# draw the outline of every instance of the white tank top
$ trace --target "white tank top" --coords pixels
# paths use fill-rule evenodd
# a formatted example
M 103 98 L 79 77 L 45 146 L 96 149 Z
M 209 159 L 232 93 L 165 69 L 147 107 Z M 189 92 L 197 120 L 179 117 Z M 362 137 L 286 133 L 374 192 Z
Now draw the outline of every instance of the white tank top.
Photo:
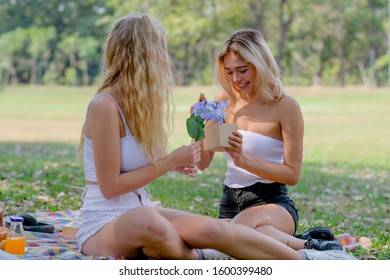
M 284 164 L 284 148 L 283 141 L 250 131 L 242 130 L 238 130 L 243 136 L 243 154 L 257 160 L 265 161 L 271 163 L 280 164 Z M 228 169 L 225 175 L 225 179 L 224 184 L 229 187 L 234 188 L 240 188 L 252 185 L 257 182 L 268 183 L 274 183 L 247 171 L 234 165 L 232 158 L 226 153 L 224 153 Z
M 121 172 L 125 172 L 137 169 L 145 166 L 150 163 L 150 162 L 144 151 L 142 146 L 131 134 L 126 122 L 122 111 L 115 99 L 111 95 L 103 93 L 100 93 L 93 98 L 88 107 L 87 112 L 87 118 L 90 105 L 95 101 L 103 96 L 107 96 L 113 100 L 117 106 L 117 107 L 125 128 L 126 134 L 123 138 L 120 138 L 121 166 Z M 96 172 L 93 153 L 92 140 L 87 138 L 84 130 L 84 167 L 85 179 L 92 182 L 97 182 Z

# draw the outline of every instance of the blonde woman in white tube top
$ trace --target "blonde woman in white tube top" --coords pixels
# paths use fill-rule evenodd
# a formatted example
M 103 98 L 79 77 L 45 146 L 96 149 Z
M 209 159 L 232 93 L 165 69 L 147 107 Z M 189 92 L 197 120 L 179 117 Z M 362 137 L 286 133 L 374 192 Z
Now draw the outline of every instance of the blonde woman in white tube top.
M 103 83 L 88 107 L 83 132 L 83 140 L 86 187 L 82 197 L 84 202 L 81 209 L 82 223 L 77 236 L 78 248 L 86 255 L 113 256 L 119 258 L 133 259 L 143 257 L 158 259 L 209 259 L 212 254 L 222 252 L 238 259 L 292 259 L 335 258 L 337 253 L 317 255 L 315 250 L 295 250 L 276 240 L 244 226 L 182 211 L 153 206 L 144 188 L 155 179 L 171 171 L 176 171 L 188 176 L 194 176 L 196 163 L 200 160 L 201 142 L 182 146 L 170 153 L 166 153 L 168 129 L 172 127 L 172 104 L 171 83 L 172 79 L 164 29 L 158 20 L 146 14 L 131 14 L 120 19 L 114 23 L 103 48 Z
M 342 249 L 341 243 L 334 240 L 333 231 L 324 227 L 319 227 L 312 229 L 296 238 L 292 235 L 296 232 L 298 221 L 298 212 L 293 201 L 288 196 L 287 185 L 296 185 L 301 175 L 303 152 L 304 121 L 299 104 L 294 98 L 286 93 L 280 78 L 280 71 L 276 62 L 262 35 L 257 30 L 249 29 L 243 29 L 232 33 L 226 41 L 217 58 L 215 70 L 217 84 L 220 90 L 215 99 L 228 102 L 226 123 L 237 124 L 239 130 L 230 137 L 231 148 L 226 148 L 224 155 L 228 166 L 223 186 L 223 192 L 220 204 L 219 217 L 225 219 L 229 219 L 233 222 L 245 225 L 274 238 L 295 249 L 310 248 L 318 250 Z M 203 151 L 201 161 L 196 165 L 202 170 L 208 167 L 215 154 L 211 151 Z

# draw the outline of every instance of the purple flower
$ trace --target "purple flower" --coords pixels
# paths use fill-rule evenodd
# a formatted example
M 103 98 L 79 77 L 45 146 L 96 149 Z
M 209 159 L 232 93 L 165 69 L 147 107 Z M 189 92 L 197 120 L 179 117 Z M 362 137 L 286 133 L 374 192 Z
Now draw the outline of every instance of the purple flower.
M 214 121 L 220 124 L 220 126 L 223 122 L 226 115 L 226 111 L 225 111 L 228 104 L 226 101 L 218 102 L 220 101 L 207 101 L 207 99 L 205 99 L 195 104 L 192 109 L 195 116 L 199 116 L 206 122 L 210 121 Z
M 224 121 L 226 114 L 226 109 L 228 105 L 228 101 L 209 101 L 205 98 L 204 94 L 201 94 L 198 102 L 192 108 L 192 112 L 191 116 L 187 120 L 186 124 L 189 135 L 197 141 L 204 138 L 204 128 L 205 124 L 209 121 L 214 121 L 221 125 Z

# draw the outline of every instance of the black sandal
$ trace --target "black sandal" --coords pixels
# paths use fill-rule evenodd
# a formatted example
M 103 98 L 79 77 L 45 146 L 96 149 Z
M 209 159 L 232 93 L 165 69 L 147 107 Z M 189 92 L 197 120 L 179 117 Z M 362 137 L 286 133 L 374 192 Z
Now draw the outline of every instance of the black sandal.
M 335 240 L 334 234 L 332 230 L 328 228 L 324 227 L 314 227 L 305 232 L 298 235 L 295 235 L 296 238 L 308 240 L 309 239 L 316 239 L 332 241 Z

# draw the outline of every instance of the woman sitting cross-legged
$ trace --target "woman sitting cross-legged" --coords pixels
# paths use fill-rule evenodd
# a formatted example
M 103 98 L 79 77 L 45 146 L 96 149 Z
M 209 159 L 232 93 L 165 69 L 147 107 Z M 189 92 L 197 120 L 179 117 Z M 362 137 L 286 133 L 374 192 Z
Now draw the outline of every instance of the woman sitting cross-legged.
M 303 151 L 304 122 L 299 103 L 285 90 L 280 77 L 280 70 L 264 38 L 256 29 L 242 29 L 232 33 L 219 53 L 215 65 L 215 74 L 219 91 L 215 100 L 227 103 L 225 123 L 237 125 L 238 131 L 229 137 L 230 147 L 225 149 L 224 155 L 227 166 L 219 211 L 219 219 L 229 219 L 234 223 L 245 225 L 273 238 L 297 250 L 305 248 L 320 250 L 343 250 L 341 243 L 334 239 L 334 234 L 330 229 L 323 227 L 316 227 L 302 234 L 294 236 L 298 223 L 298 211 L 295 204 L 288 195 L 288 187 L 297 184 L 301 174 Z M 197 164 L 199 169 L 204 170 L 209 166 L 214 156 L 215 151 L 207 151 L 202 148 L 201 160 Z

